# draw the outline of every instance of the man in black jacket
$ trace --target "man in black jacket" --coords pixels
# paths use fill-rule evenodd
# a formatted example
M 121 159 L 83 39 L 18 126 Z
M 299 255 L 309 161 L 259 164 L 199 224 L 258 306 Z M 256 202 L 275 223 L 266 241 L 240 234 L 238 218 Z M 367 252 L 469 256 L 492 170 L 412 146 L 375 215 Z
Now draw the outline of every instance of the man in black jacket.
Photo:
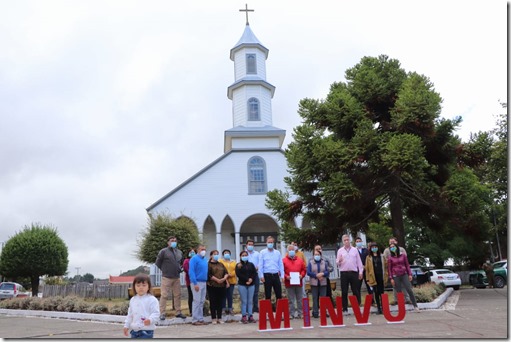
M 367 248 L 363 247 L 363 243 L 361 238 L 357 237 L 355 241 L 357 250 L 358 250 L 362 263 L 365 268 L 366 259 L 369 254 L 369 250 Z M 364 269 L 363 276 L 363 282 L 365 283 L 368 294 L 372 294 L 374 292 L 370 289 L 372 288 L 367 284 L 365 271 Z M 362 286 L 362 281 L 360 281 L 359 284 L 359 294 Z M 373 299 L 373 304 L 374 302 L 374 297 Z
M 176 317 L 185 319 L 186 317 L 181 312 L 181 296 L 180 273 L 182 270 L 182 265 L 184 260 L 182 251 L 177 248 L 177 239 L 174 235 L 168 238 L 168 247 L 164 248 L 159 252 L 155 262 L 155 264 L 162 272 L 160 306 L 160 320 L 166 320 L 166 304 L 170 288 L 173 294 L 173 305 L 176 311 Z

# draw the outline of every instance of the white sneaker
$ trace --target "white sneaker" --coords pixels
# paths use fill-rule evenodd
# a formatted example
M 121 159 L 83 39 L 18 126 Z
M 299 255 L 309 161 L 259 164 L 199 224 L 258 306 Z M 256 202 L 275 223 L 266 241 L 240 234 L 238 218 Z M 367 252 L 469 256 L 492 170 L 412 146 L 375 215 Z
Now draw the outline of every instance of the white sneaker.
M 415 307 L 414 311 L 418 313 L 419 311 L 420 313 L 420 311 L 419 307 Z

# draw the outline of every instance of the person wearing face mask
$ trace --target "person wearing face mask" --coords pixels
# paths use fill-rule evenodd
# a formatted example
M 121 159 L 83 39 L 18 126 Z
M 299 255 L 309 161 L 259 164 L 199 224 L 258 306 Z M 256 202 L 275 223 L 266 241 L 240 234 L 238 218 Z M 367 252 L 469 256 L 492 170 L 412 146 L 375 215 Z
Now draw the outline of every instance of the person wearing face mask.
M 374 295 L 378 310 L 378 314 L 382 314 L 381 296 L 384 292 L 385 287 L 388 281 L 387 267 L 387 263 L 385 258 L 380 252 L 378 246 L 376 242 L 372 242 L 369 245 L 370 252 L 371 251 L 366 260 L 365 269 L 367 280 L 368 286 L 372 288 L 373 295 Z
M 328 259 L 323 257 L 322 254 L 322 246 L 320 245 L 315 245 L 314 249 L 314 253 L 315 251 L 319 251 L 322 257 L 326 264 L 329 274 L 333 273 L 334 268 L 333 267 Z M 326 296 L 329 297 L 335 308 L 336 303 L 333 299 L 332 290 L 330 282 L 329 276 L 326 276 Z
M 210 259 L 208 263 L 208 271 L 207 292 L 210 303 L 210 307 L 212 322 L 214 324 L 220 324 L 225 322 L 222 319 L 222 301 L 225 301 L 226 287 L 227 289 L 230 285 L 227 280 L 229 277 L 227 270 L 223 264 L 219 262 L 220 256 L 217 250 L 210 251 Z
M 369 250 L 363 246 L 363 243 L 361 238 L 357 236 L 355 242 L 357 250 L 359 253 L 362 263 L 362 264 L 365 268 L 366 259 L 369 254 Z M 363 276 L 363 281 L 359 281 L 359 292 L 361 292 L 362 282 L 364 282 L 366 286 L 367 291 L 368 295 L 373 293 L 370 287 L 367 283 L 366 278 L 366 272 L 364 269 Z
M 348 290 L 350 286 L 354 296 L 356 296 L 358 304 L 361 305 L 361 298 L 359 290 L 359 283 L 363 277 L 363 267 L 360 256 L 356 248 L 353 248 L 350 243 L 350 236 L 346 234 L 342 236 L 343 246 L 338 251 L 336 261 L 340 271 L 340 278 L 342 298 L 343 313 L 348 311 Z
M 282 258 L 280 252 L 274 248 L 275 239 L 271 236 L 268 236 L 266 240 L 267 248 L 263 249 L 260 253 L 258 272 L 260 280 L 264 285 L 265 293 L 265 299 L 271 299 L 272 288 L 275 293 L 275 296 L 277 300 L 282 298 L 281 280 L 284 281 L 284 272 Z
M 294 245 L 289 245 L 286 255 L 283 259 L 284 274 L 286 291 L 289 303 L 289 309 L 290 317 L 299 319 L 303 316 L 302 305 L 303 292 L 302 287 L 303 279 L 306 274 L 306 268 L 305 264 L 301 258 L 297 257 L 295 247 Z M 298 284 L 291 282 L 292 274 L 298 276 Z
M 322 297 L 327 296 L 327 281 L 329 274 L 328 264 L 326 260 L 323 259 L 321 251 L 315 248 L 313 258 L 309 260 L 307 268 L 307 274 L 309 277 L 309 283 L 310 283 L 313 301 L 313 305 L 312 314 L 314 318 L 319 318 L 319 298 Z
M 222 301 L 222 310 L 225 315 L 234 315 L 233 308 L 233 294 L 234 290 L 237 280 L 235 271 L 236 265 L 236 261 L 231 258 L 231 254 L 230 250 L 226 249 L 222 253 L 223 258 L 220 261 L 226 269 L 229 275 L 228 280 L 229 286 L 226 290 L 225 300 Z
M 395 288 L 397 293 L 404 292 L 403 289 L 407 292 L 410 298 L 412 304 L 416 312 L 419 312 L 419 310 L 413 291 L 411 283 L 412 279 L 412 274 L 410 266 L 406 254 L 401 254 L 397 244 L 393 243 L 389 245 L 390 255 L 387 261 L 388 271 L 392 286 Z
M 246 242 L 246 250 L 248 254 L 248 261 L 252 263 L 255 267 L 257 272 L 258 268 L 260 255 L 260 253 L 254 249 L 254 241 L 249 238 Z M 260 281 L 258 275 L 254 281 L 253 305 L 252 312 L 255 313 L 260 311 L 258 306 L 259 300 L 259 295 Z
M 387 261 L 387 263 L 390 256 L 390 250 L 388 246 L 384 251 L 383 254 Z M 396 244 L 397 246 L 397 238 L 392 236 L 389 240 L 389 245 L 392 244 Z M 403 247 L 399 246 L 399 248 L 400 254 L 407 255 L 406 251 Z M 397 302 L 397 297 L 395 288 L 393 288 L 393 294 L 394 302 L 398 303 Z M 407 303 L 411 303 L 410 299 L 407 292 L 405 292 L 405 299 Z M 390 281 L 390 280 L 391 279 L 387 280 Z
M 182 251 L 177 248 L 177 238 L 171 235 L 168 239 L 168 247 L 164 248 L 159 252 L 155 262 L 155 264 L 162 272 L 161 284 L 160 311 L 160 320 L 166 320 L 166 308 L 167 298 L 171 288 L 173 296 L 173 306 L 176 311 L 176 317 L 185 319 L 186 317 L 181 312 L 181 295 L 180 274 L 184 260 Z
M 256 321 L 253 317 L 253 304 L 252 302 L 254 297 L 253 293 L 255 289 L 255 280 L 259 278 L 256 269 L 253 263 L 249 261 L 249 253 L 243 250 L 240 254 L 240 262 L 236 266 L 235 272 L 238 279 L 238 289 L 240 297 L 241 305 L 240 304 L 242 317 L 241 322 L 244 323 L 255 323 Z
M 204 320 L 203 311 L 207 288 L 206 283 L 208 279 L 208 261 L 206 257 L 206 247 L 202 244 L 197 247 L 197 255 L 192 257 L 189 263 L 189 272 L 190 282 L 193 287 L 192 295 L 193 295 L 192 324 L 195 325 L 203 325 L 207 324 Z
M 296 241 L 292 241 L 290 245 L 292 245 L 294 249 L 296 257 L 302 259 L 303 262 L 306 268 L 307 263 L 307 260 L 304 253 L 300 250 L 298 246 Z M 305 285 L 305 281 L 303 281 L 302 290 L 302 297 L 304 297 L 306 296 Z M 286 250 L 286 257 L 288 253 Z
M 189 263 L 191 258 L 196 255 L 196 253 L 195 249 L 191 248 L 188 253 L 188 258 L 185 259 L 183 263 L 183 270 L 185 273 L 185 280 L 188 293 L 188 302 L 189 313 L 190 318 L 192 316 L 193 306 L 193 295 L 190 282 L 189 273 Z

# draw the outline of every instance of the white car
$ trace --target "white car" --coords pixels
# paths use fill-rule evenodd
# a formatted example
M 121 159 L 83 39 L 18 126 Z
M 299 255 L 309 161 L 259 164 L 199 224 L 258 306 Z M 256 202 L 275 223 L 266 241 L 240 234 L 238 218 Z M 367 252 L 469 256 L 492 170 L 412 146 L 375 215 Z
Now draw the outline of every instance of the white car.
M 28 297 L 30 296 L 30 292 L 26 291 L 23 287 L 23 286 L 17 283 L 11 282 L 2 282 L 4 283 L 0 283 L 0 300 L 2 299 L 19 298 L 24 297 Z
M 452 287 L 456 290 L 460 289 L 461 283 L 461 279 L 459 275 L 447 269 L 435 269 L 428 272 L 430 279 L 430 281 L 436 284 L 444 283 L 446 287 Z

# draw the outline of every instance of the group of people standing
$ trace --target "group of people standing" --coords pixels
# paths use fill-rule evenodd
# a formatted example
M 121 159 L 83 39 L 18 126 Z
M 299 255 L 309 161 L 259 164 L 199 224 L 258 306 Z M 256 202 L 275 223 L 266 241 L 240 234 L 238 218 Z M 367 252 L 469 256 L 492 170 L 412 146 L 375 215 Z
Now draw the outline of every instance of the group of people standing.
M 333 302 L 329 277 L 333 269 L 328 259 L 323 257 L 321 245 L 315 245 L 312 258 L 307 262 L 304 254 L 294 241 L 288 245 L 286 254 L 282 257 L 280 252 L 275 248 L 275 239 L 270 235 L 266 240 L 266 247 L 259 252 L 254 249 L 254 240 L 246 241 L 246 249 L 240 253 L 238 262 L 231 258 L 231 251 L 227 249 L 223 250 L 221 256 L 218 250 L 210 251 L 208 259 L 205 244 L 189 250 L 186 259 L 177 246 L 177 237 L 171 236 L 168 240 L 168 246 L 160 251 L 154 264 L 162 271 L 161 294 L 158 311 L 156 298 L 148 298 L 151 287 L 149 276 L 138 276 L 132 284 L 137 294 L 132 300 L 125 326 L 125 334 L 135 325 L 139 328 L 131 330 L 132 337 L 137 337 L 145 331 L 152 336 L 150 329 L 154 327 L 155 316 L 162 320 L 166 320 L 166 303 L 170 290 L 173 296 L 173 304 L 178 318 L 186 318 L 181 311 L 181 295 L 180 272 L 184 270 L 188 294 L 188 305 L 193 325 L 205 325 L 204 316 L 204 306 L 207 293 L 209 299 L 212 324 L 223 324 L 222 314 L 233 315 L 233 291 L 237 284 L 241 303 L 242 323 L 256 323 L 252 313 L 259 311 L 258 303 L 259 287 L 263 283 L 265 299 L 271 299 L 273 292 L 277 300 L 282 298 L 282 282 L 286 288 L 291 318 L 303 318 L 302 298 L 306 295 L 304 277 L 308 276 L 313 300 L 312 317 L 319 318 L 319 298 L 328 296 Z M 343 235 L 342 244 L 337 253 L 336 262 L 340 272 L 343 312 L 348 310 L 348 288 L 350 287 L 360 306 L 362 280 L 366 285 L 368 293 L 373 294 L 378 310 L 382 314 L 381 297 L 389 278 L 396 294 L 404 290 L 407 298 L 413 305 L 416 311 L 419 311 L 411 285 L 412 275 L 405 249 L 397 244 L 396 238 L 390 238 L 388 247 L 382 254 L 377 243 L 371 242 L 365 249 L 360 238 L 356 237 L 356 247 L 351 246 L 349 235 Z
M 350 243 L 350 237 L 344 234 L 342 238 L 343 246 L 338 250 L 336 262 L 339 267 L 341 286 L 343 311 L 347 312 L 348 302 L 348 287 L 351 287 L 352 292 L 356 296 L 359 306 L 361 303 L 360 293 L 362 281 L 365 281 L 368 293 L 373 295 L 378 309 L 378 313 L 382 314 L 381 295 L 383 294 L 389 278 L 393 288 L 395 301 L 397 292 L 405 292 L 405 298 L 414 306 L 414 310 L 418 313 L 419 309 L 412 288 L 412 281 L 413 277 L 405 249 L 397 245 L 397 239 L 393 237 L 389 239 L 389 246 L 381 255 L 381 250 L 376 242 L 372 242 L 368 244 L 368 249 L 363 248 L 361 239 L 357 237 L 356 242 L 356 247 L 352 247 Z

